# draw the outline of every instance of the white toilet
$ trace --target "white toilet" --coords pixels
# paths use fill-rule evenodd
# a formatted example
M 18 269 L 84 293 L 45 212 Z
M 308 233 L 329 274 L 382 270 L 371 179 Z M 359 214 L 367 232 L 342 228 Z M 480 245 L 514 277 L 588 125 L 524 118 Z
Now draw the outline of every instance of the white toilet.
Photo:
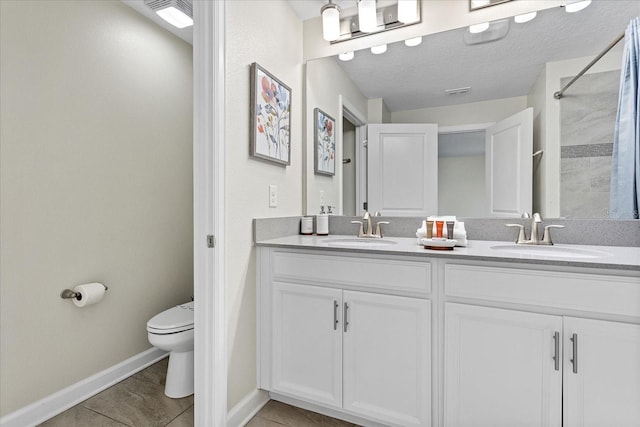
M 194 390 L 194 302 L 189 302 L 166 310 L 156 315 L 147 322 L 148 340 L 154 346 L 162 350 L 170 352 L 166 378 L 165 395 L 171 398 L 180 398 L 193 394 Z

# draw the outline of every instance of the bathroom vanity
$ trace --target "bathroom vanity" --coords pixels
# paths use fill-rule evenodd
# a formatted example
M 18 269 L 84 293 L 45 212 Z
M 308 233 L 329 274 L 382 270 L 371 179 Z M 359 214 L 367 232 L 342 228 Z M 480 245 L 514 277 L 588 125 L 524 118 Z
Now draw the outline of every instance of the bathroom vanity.
M 413 238 L 388 238 L 365 242 L 349 236 L 295 236 L 257 242 L 258 308 L 258 387 L 270 392 L 270 397 L 363 425 L 416 426 L 638 426 L 640 420 L 640 248 L 561 245 L 544 249 L 526 248 L 502 242 L 469 241 L 469 247 L 446 252 L 424 250 Z

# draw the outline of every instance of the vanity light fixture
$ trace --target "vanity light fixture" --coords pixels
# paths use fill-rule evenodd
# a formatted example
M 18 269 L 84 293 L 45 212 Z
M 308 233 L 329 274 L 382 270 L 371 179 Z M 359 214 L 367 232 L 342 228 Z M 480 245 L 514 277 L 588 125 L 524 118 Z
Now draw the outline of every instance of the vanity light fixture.
M 362 32 L 368 33 L 376 31 L 378 27 L 377 22 L 377 17 L 376 0 L 358 0 L 357 4 L 358 8 L 358 14 L 359 30 Z
M 582 0 L 580 1 L 574 2 L 566 4 L 564 5 L 566 13 L 572 13 L 580 11 L 584 9 L 590 5 L 591 4 L 591 0 Z
M 354 53 L 355 52 L 352 51 L 348 52 L 340 53 L 338 56 L 340 60 L 345 61 L 349 61 L 353 59 L 354 57 Z
M 524 23 L 528 22 L 532 20 L 536 17 L 537 13 L 537 12 L 534 11 L 529 13 L 518 15 L 514 17 L 514 22 L 519 23 Z
M 335 4 L 338 0 L 321 0 L 324 5 L 320 10 L 323 30 L 323 38 L 333 44 L 368 36 L 374 34 L 418 24 L 421 22 L 421 0 L 381 0 L 379 9 L 377 0 L 356 0 L 357 8 L 357 15 L 350 14 L 343 11 Z M 402 14 L 402 19 L 410 22 L 403 22 L 398 18 Z M 406 8 L 406 11 L 400 10 Z
M 328 41 L 332 41 L 337 40 L 340 36 L 340 7 L 331 0 L 321 8 L 321 12 L 323 28 L 323 38 Z
M 477 24 L 469 26 L 469 32 L 473 34 L 474 34 L 480 33 L 485 31 L 490 28 L 490 24 L 489 22 L 485 22 L 483 23 Z
M 376 55 L 384 53 L 387 51 L 387 45 L 385 44 L 381 45 L 379 45 L 377 46 L 371 47 L 371 53 Z
M 406 39 L 404 42 L 406 46 L 410 47 L 414 47 L 420 45 L 422 41 L 422 37 L 420 36 L 418 37 L 413 38 L 409 39 Z
M 417 0 L 398 0 L 398 21 L 404 23 L 412 23 L 418 21 L 419 17 L 418 12 Z
M 177 28 L 185 28 L 193 25 L 193 19 L 192 4 L 191 0 L 145 0 L 145 5 L 152 9 L 161 18 Z

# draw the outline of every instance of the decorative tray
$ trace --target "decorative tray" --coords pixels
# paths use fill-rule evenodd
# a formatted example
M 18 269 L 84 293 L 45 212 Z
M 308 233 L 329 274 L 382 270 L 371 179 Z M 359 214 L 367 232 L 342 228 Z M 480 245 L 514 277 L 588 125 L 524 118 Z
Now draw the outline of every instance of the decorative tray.
M 456 245 L 457 241 L 453 239 L 437 238 L 421 238 L 419 240 L 419 244 L 424 246 L 425 249 L 438 250 L 453 250 L 455 245 Z

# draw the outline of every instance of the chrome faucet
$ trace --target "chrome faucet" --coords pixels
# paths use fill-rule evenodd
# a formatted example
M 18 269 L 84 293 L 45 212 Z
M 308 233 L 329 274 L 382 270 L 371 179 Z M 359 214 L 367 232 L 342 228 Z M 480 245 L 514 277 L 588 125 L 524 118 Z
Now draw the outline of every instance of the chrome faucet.
M 519 233 L 515 242 L 516 244 L 535 245 L 553 245 L 550 232 L 550 228 L 565 228 L 561 225 L 549 225 L 545 226 L 542 240 L 540 240 L 539 233 L 539 224 L 543 223 L 540 213 L 534 213 L 531 217 L 532 220 L 530 238 L 527 240 L 523 224 L 505 224 L 509 227 L 519 227 Z M 528 213 L 527 216 L 523 215 L 524 218 L 529 218 Z
M 358 238 L 382 238 L 381 225 L 390 223 L 387 221 L 378 221 L 376 225 L 376 230 L 374 234 L 373 227 L 371 221 L 371 216 L 368 211 L 366 211 L 361 221 L 351 221 L 352 224 L 359 224 Z

